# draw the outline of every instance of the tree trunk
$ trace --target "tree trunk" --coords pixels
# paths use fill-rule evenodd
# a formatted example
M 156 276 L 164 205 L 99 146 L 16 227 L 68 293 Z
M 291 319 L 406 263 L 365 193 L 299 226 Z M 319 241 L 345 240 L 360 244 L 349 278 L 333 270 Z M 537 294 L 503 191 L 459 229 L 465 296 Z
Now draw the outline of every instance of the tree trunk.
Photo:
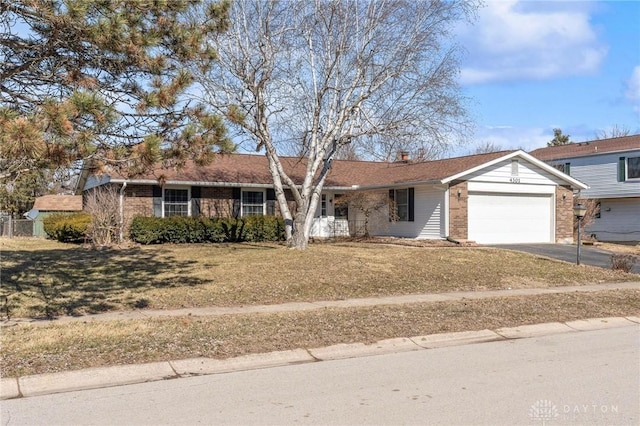
M 294 217 L 292 234 L 288 244 L 290 248 L 293 248 L 299 250 L 304 250 L 307 248 L 308 244 L 310 225 L 307 212 L 308 207 L 307 205 L 297 206 L 296 213 Z

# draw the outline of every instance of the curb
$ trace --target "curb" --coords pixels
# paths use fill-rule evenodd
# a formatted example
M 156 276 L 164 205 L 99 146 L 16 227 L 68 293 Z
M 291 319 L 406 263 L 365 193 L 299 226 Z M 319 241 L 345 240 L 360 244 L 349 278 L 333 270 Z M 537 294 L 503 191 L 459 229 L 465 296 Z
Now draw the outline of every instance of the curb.
M 326 361 L 429 349 L 515 339 L 537 337 L 562 333 L 589 331 L 640 325 L 640 317 L 630 316 L 587 319 L 571 321 L 564 323 L 555 322 L 489 330 L 469 331 L 400 338 L 385 339 L 371 344 L 360 343 L 340 344 L 320 348 L 287 350 L 260 354 L 251 354 L 223 360 L 207 358 L 198 358 L 142 364 L 95 368 L 65 372 L 41 374 L 16 378 L 0 378 L 0 400 L 117 386 L 201 375 L 208 375 Z

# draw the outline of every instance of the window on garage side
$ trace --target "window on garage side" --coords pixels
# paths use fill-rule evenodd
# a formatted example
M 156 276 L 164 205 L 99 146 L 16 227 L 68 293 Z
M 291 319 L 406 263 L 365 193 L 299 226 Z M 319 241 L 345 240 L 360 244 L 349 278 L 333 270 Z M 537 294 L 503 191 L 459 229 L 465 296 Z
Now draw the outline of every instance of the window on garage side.
M 264 215 L 264 199 L 265 199 L 263 191 L 242 191 L 242 216 L 260 216 Z
M 570 175 L 570 163 L 558 163 L 552 165 L 554 168 L 568 175 Z
M 166 188 L 164 191 L 164 217 L 179 216 L 189 216 L 189 190 L 187 189 Z

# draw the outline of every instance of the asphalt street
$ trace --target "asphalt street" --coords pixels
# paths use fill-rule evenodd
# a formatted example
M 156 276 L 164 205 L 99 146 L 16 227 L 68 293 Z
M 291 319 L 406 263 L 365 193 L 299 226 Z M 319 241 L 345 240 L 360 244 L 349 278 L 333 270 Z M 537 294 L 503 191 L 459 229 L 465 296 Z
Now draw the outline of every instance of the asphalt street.
M 521 251 L 529 253 L 557 259 L 573 263 L 576 263 L 577 257 L 577 248 L 575 245 L 561 244 L 545 244 L 510 244 L 494 245 L 491 247 Z M 592 246 L 585 245 L 581 247 L 581 263 L 587 265 L 611 269 L 611 258 L 612 252 L 600 249 Z M 631 272 L 640 273 L 640 261 L 638 261 Z
M 125 424 L 129 425 L 188 424 L 418 424 L 537 424 L 542 425 L 585 424 L 640 424 L 640 325 L 626 327 L 558 334 L 537 337 L 288 366 L 155 382 L 2 401 L 0 405 L 3 425 L 61 424 Z

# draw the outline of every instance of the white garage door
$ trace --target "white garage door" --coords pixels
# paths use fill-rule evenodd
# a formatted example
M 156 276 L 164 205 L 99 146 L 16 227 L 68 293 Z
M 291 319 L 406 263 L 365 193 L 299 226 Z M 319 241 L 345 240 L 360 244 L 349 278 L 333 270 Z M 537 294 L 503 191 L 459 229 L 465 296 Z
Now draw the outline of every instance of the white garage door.
M 468 239 L 483 244 L 554 242 L 553 227 L 553 200 L 551 195 L 491 193 L 470 193 L 468 207 Z

